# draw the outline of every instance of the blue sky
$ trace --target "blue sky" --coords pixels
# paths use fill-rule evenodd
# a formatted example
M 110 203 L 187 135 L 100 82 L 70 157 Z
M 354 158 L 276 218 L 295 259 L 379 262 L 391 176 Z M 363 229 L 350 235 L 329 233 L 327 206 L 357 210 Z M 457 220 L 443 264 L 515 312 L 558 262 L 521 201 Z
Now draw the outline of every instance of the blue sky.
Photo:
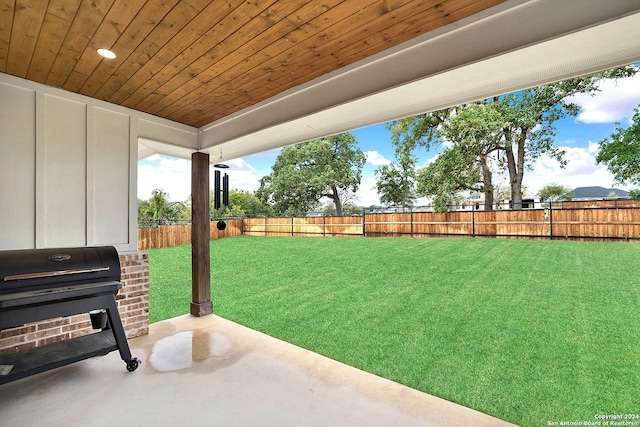
M 578 117 L 569 117 L 556 122 L 557 133 L 554 144 L 566 151 L 567 168 L 562 169 L 556 161 L 543 156 L 532 165 L 532 170 L 525 171 L 524 186 L 529 193 L 534 194 L 542 187 L 549 184 L 559 184 L 572 189 L 583 186 L 597 186 L 629 189 L 629 187 L 614 183 L 612 175 L 603 167 L 595 164 L 599 141 L 609 136 L 614 131 L 616 122 L 628 126 L 634 108 L 640 105 L 640 75 L 615 82 L 607 81 L 601 83 L 601 90 L 596 96 L 582 95 L 576 96 L 572 100 L 582 107 Z M 190 161 L 165 156 L 155 155 L 138 162 L 138 199 L 149 199 L 152 189 L 159 188 L 168 192 L 172 201 L 187 200 L 190 192 Z M 367 162 L 363 170 L 363 178 L 357 194 L 357 204 L 367 206 L 379 203 L 375 187 L 375 170 L 383 164 L 393 161 L 394 153 L 390 140 L 390 133 L 383 123 L 373 126 L 352 131 L 360 146 L 367 156 Z M 229 161 L 230 168 L 224 171 L 229 174 L 231 188 L 254 191 L 258 188 L 260 178 L 270 172 L 279 150 L 270 151 Z M 420 167 L 426 164 L 439 154 L 437 149 L 429 152 L 423 149 L 418 152 Z M 500 185 L 508 185 L 503 178 L 497 177 L 494 182 Z

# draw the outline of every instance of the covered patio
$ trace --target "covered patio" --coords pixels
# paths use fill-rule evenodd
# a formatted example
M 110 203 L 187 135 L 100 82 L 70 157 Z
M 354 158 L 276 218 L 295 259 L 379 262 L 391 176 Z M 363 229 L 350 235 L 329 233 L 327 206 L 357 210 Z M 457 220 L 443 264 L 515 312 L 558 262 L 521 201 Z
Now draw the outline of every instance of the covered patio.
M 143 364 L 133 373 L 128 372 L 116 352 L 3 385 L 0 395 L 0 414 L 3 425 L 100 426 L 196 425 L 217 426 L 389 426 L 496 427 L 513 425 L 495 418 L 373 375 L 252 330 L 214 315 L 199 317 L 187 315 L 150 325 L 149 335 L 129 340 L 132 352 Z
M 349 367 L 214 316 L 211 288 L 209 241 L 209 175 L 211 164 L 441 108 L 640 61 L 640 3 L 636 0 L 549 0 L 325 1 L 112 1 L 0 1 L 0 250 L 114 245 L 122 259 L 124 286 L 120 302 L 133 354 L 144 364 L 130 374 L 116 352 L 0 386 L 0 422 L 4 425 L 278 425 L 501 426 L 504 422 Z M 193 159 L 192 315 L 152 324 L 147 330 L 148 302 L 142 295 L 148 288 L 148 259 L 137 247 L 137 160 L 156 153 Z M 0 351 L 11 352 L 78 333 L 85 318 L 45 327 L 28 325 L 4 336 Z M 111 48 L 117 56 L 112 61 L 97 56 L 97 48 Z

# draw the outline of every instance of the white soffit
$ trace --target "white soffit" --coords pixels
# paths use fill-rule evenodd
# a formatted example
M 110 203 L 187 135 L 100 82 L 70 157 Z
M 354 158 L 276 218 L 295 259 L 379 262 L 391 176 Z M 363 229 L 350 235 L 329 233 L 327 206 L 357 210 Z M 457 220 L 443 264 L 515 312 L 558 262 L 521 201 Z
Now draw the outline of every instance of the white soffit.
M 138 160 L 142 160 L 155 154 L 161 154 L 191 160 L 191 155 L 195 150 L 193 149 L 169 143 L 162 142 L 142 137 L 138 137 Z
M 201 150 L 217 158 L 221 148 L 226 160 L 395 119 L 442 108 L 634 62 L 640 61 L 640 2 L 636 0 L 617 0 L 613 2 L 597 0 L 510 0 L 500 5 L 400 46 L 286 92 L 274 98 L 208 125 L 200 129 L 199 142 Z

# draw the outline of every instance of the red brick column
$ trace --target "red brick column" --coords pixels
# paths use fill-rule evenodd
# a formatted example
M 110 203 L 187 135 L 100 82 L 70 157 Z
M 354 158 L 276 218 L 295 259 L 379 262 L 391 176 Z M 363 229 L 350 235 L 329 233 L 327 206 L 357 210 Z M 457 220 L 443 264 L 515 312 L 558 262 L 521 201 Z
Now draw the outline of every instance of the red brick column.
M 131 338 L 148 334 L 149 322 L 149 269 L 148 254 L 138 252 L 130 254 L 120 255 L 121 269 L 121 282 L 123 286 L 116 297 L 120 314 L 127 337 Z

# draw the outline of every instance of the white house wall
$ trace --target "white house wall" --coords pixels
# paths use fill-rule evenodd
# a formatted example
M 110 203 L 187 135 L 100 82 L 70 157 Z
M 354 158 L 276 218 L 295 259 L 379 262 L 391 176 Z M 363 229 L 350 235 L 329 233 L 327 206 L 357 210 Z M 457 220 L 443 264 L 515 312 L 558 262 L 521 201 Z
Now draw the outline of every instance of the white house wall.
M 87 245 L 86 230 L 87 188 L 86 184 L 87 166 L 87 105 L 48 94 L 38 95 L 36 110 L 36 247 L 50 247 L 83 246 Z
M 0 73 L 0 250 L 93 245 L 114 245 L 120 252 L 137 251 L 137 155 L 139 138 L 160 139 L 163 143 L 179 145 L 190 151 L 197 149 L 197 129 L 110 104 L 6 75 Z
M 128 192 L 120 191 L 112 192 L 113 188 L 129 188 L 129 181 L 131 160 L 130 139 L 131 128 L 129 115 L 95 107 L 90 122 L 92 126 L 91 133 L 92 138 L 89 142 L 89 153 L 87 161 L 92 172 L 87 179 L 89 188 L 93 188 L 92 197 L 87 203 L 88 219 L 88 245 L 101 245 L 113 243 L 124 244 L 129 242 L 129 231 L 125 225 L 129 223 L 129 212 L 122 208 L 128 206 L 129 198 Z M 136 225 L 138 220 L 133 220 Z
M 36 165 L 35 158 L 35 91 L 7 84 L 0 83 L 0 249 L 17 248 L 33 248 L 35 244 L 35 171 Z

